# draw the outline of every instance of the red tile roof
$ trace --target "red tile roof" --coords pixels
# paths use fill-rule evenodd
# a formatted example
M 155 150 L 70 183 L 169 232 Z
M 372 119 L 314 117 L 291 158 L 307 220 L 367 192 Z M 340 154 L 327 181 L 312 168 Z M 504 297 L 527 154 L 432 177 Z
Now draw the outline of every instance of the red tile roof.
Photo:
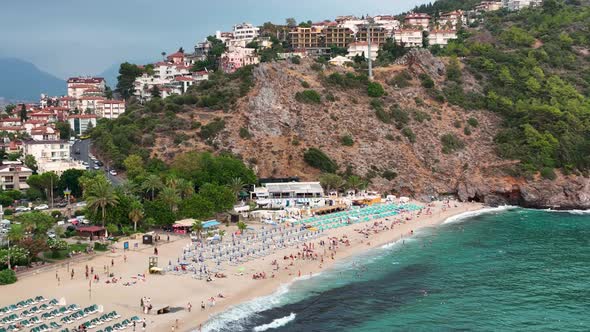
M 176 52 L 167 56 L 168 59 L 177 58 L 183 58 L 185 56 L 184 53 L 180 52 Z
M 174 78 L 174 81 L 187 81 L 185 82 L 193 81 L 193 78 L 190 77 L 178 76 Z

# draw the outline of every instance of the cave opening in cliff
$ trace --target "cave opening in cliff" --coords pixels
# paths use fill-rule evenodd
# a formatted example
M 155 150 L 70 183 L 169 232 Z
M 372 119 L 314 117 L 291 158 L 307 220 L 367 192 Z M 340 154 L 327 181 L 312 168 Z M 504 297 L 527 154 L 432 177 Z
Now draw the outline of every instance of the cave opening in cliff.
M 471 197 L 468 198 L 468 202 L 472 202 L 481 203 L 484 201 L 484 198 L 479 196 L 478 194 L 475 194 L 475 196 Z

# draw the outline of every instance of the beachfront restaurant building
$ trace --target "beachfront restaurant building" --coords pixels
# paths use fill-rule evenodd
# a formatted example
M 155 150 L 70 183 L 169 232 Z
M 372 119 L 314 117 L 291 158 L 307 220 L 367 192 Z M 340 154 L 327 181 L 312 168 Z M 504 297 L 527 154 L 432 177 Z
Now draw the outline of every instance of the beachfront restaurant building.
M 319 182 L 282 182 L 280 183 L 266 183 L 261 187 L 255 187 L 250 194 L 250 198 L 256 202 L 259 206 L 272 209 L 294 207 L 315 207 L 324 206 L 326 203 L 324 192 Z

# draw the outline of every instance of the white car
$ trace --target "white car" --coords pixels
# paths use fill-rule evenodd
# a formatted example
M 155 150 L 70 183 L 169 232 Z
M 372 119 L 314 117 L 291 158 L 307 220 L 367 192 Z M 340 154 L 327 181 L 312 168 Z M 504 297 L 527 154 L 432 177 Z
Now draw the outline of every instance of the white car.
M 92 167 L 94 168 L 92 169 L 96 170 L 100 170 L 100 167 L 97 165 L 96 165 Z
M 84 207 L 88 204 L 85 202 L 78 202 L 77 204 L 76 202 L 76 207 Z
M 88 166 L 90 164 L 86 161 L 84 161 L 81 163 L 85 166 Z
M 118 173 L 114 170 L 112 170 L 109 172 L 112 176 L 116 176 L 117 174 Z
M 34 210 L 38 210 L 37 211 L 41 210 L 45 210 L 49 208 L 50 207 L 46 204 L 43 204 L 39 205 L 35 207 L 34 206 Z
M 23 212 L 30 211 L 31 209 L 31 208 L 23 206 L 19 206 L 15 208 L 15 212 Z

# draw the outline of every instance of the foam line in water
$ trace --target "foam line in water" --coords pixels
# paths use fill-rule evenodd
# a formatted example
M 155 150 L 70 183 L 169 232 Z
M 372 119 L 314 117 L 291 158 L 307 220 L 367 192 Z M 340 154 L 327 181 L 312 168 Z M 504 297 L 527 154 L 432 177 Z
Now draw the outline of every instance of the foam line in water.
M 444 224 L 452 223 L 461 222 L 472 217 L 478 216 L 483 214 L 500 212 L 508 210 L 518 208 L 515 206 L 505 205 L 497 207 L 490 208 L 486 208 L 474 211 L 470 211 L 466 212 L 447 218 L 444 222 Z
M 561 210 L 547 209 L 543 211 L 557 213 L 567 213 L 577 215 L 590 215 L 590 209 L 586 210 L 580 210 L 576 209 L 572 210 Z
M 257 298 L 247 302 L 236 305 L 210 319 L 203 328 L 203 332 L 209 332 L 220 331 L 227 328 L 230 323 L 235 325 L 236 327 L 241 326 L 254 314 L 270 309 L 281 304 L 281 298 L 288 292 L 289 284 L 282 284 L 276 292 L 270 295 Z
M 266 331 L 270 329 L 274 329 L 285 326 L 287 324 L 292 321 L 296 318 L 296 314 L 294 313 L 290 313 L 290 315 L 280 318 L 274 320 L 270 323 L 261 325 L 254 328 L 253 331 L 255 332 L 259 332 Z

